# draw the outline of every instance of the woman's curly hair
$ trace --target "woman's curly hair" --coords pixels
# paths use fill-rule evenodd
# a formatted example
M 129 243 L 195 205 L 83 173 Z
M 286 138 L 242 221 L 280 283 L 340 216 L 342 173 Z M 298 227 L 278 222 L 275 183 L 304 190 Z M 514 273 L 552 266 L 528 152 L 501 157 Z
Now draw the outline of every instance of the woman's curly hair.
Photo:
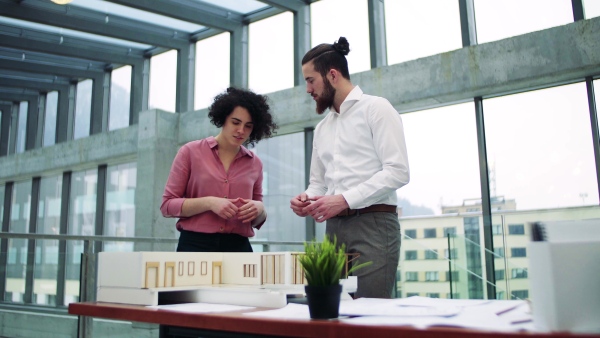
M 225 92 L 217 95 L 209 108 L 209 112 L 208 116 L 212 124 L 219 128 L 223 126 L 228 116 L 232 113 L 235 108 L 239 106 L 247 109 L 252 119 L 253 125 L 253 129 L 246 143 L 252 146 L 257 142 L 263 139 L 271 137 L 275 132 L 278 127 L 271 114 L 267 96 L 257 94 L 249 90 L 229 87 Z

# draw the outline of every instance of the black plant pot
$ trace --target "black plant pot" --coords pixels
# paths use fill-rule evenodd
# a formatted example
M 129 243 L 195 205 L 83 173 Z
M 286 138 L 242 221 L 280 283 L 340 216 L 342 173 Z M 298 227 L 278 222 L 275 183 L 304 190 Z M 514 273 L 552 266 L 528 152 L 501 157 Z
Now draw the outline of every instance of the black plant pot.
M 324 286 L 317 286 L 305 285 L 305 291 L 309 307 L 310 317 L 314 319 L 327 319 L 338 318 L 339 314 L 340 299 L 342 288 L 341 283 L 336 285 Z

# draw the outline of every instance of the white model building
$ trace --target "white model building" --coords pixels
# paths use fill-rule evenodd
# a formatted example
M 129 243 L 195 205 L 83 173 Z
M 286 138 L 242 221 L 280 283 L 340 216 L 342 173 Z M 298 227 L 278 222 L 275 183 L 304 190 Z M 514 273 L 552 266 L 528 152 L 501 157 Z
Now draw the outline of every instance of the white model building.
M 97 301 L 101 301 L 145 305 L 155 305 L 166 302 L 198 301 L 260 306 L 285 306 L 289 294 L 302 294 L 305 281 L 304 273 L 297 257 L 303 253 L 289 252 L 228 253 L 215 252 L 209 253 L 153 252 L 101 252 L 98 256 L 98 284 Z

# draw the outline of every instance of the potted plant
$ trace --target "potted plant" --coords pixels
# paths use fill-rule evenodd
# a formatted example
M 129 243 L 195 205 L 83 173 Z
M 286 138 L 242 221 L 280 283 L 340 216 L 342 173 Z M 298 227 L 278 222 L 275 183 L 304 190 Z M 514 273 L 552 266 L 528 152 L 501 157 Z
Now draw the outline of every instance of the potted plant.
M 332 242 L 327 235 L 321 243 L 313 242 L 304 243 L 305 253 L 298 258 L 304 271 L 307 284 L 305 288 L 311 318 L 318 319 L 326 319 L 337 318 L 339 314 L 339 309 L 342 287 L 340 281 L 347 259 L 344 243 L 338 246 L 335 235 Z M 352 268 L 348 270 L 344 278 L 352 272 L 371 263 L 371 261 L 353 266 Z

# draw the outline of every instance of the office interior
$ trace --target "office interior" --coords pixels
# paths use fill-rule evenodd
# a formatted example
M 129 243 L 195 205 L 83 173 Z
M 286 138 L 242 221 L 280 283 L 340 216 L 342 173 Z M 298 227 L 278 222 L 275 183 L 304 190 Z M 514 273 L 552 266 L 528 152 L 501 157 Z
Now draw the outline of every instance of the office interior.
M 412 181 L 397 192 L 402 242 L 394 297 L 420 296 L 467 299 L 529 299 L 527 248 L 531 222 L 599 219 L 600 145 L 597 107 L 600 71 L 600 2 L 591 0 L 454 0 L 263 0 L 217 1 L 209 0 L 99 0 L 0 0 L 0 317 L 0 337 L 76 337 L 78 318 L 67 314 L 68 303 L 94 300 L 95 254 L 102 251 L 174 251 L 178 239 L 174 219 L 163 218 L 158 207 L 173 158 L 182 144 L 218 133 L 206 117 L 212 98 L 229 86 L 249 88 L 268 97 L 279 128 L 275 136 L 250 148 L 264 161 L 264 200 L 269 219 L 251 242 L 255 251 L 302 251 L 304 241 L 323 238 L 325 225 L 293 215 L 288 201 L 307 187 L 313 129 L 324 116 L 316 115 L 313 99 L 307 94 L 299 62 L 306 51 L 320 43 L 332 43 L 343 35 L 350 41 L 349 63 L 352 82 L 366 93 L 387 98 L 403 117 Z M 94 319 L 93 336 L 157 337 L 156 325 Z

